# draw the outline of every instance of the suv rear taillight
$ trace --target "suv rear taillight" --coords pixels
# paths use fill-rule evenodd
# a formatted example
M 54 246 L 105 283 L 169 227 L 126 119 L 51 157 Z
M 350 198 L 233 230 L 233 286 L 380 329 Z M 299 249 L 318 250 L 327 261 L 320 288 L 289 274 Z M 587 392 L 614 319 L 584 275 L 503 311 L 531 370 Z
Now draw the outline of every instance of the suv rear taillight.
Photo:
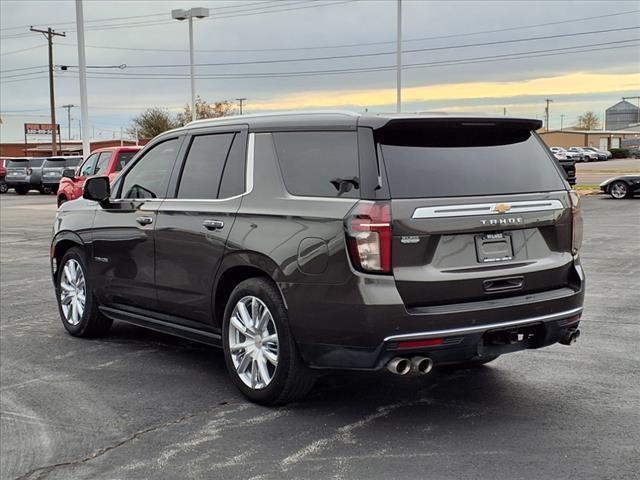
M 571 190 L 569 194 L 571 206 L 572 220 L 572 241 L 571 250 L 573 255 L 577 254 L 582 245 L 583 237 L 583 222 L 581 212 L 580 197 L 577 191 Z
M 347 241 L 352 262 L 356 269 L 364 272 L 390 274 L 391 270 L 391 205 L 387 202 L 360 201 L 354 206 L 345 219 Z

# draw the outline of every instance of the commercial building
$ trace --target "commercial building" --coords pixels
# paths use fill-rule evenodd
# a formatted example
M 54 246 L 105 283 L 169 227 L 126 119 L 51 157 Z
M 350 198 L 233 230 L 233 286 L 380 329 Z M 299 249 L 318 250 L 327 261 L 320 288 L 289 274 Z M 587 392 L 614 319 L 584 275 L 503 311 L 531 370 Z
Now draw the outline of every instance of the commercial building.
M 636 131 L 618 130 L 554 130 L 547 132 L 539 132 L 540 135 L 544 142 L 550 147 L 554 146 L 567 148 L 576 146 L 578 147 L 589 146 L 607 150 L 613 148 L 620 148 L 624 140 L 640 138 L 640 132 Z
M 45 157 L 52 156 L 52 152 L 51 143 L 35 143 L 12 142 L 8 143 L 0 143 L 0 157 Z M 62 156 L 77 155 L 82 155 L 82 143 L 79 141 L 63 141 L 58 145 L 57 154 Z M 91 141 L 90 146 L 91 151 L 101 148 L 119 146 L 123 145 L 126 146 L 135 145 L 136 141 L 113 139 L 107 140 L 99 140 Z M 147 140 L 138 142 L 140 144 L 145 144 Z

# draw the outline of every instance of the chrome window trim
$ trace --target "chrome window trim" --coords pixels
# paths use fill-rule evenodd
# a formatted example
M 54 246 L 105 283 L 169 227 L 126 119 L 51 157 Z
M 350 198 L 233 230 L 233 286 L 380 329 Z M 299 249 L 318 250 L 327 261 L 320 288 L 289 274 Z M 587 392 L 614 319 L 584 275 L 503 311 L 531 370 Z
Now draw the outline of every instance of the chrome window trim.
M 157 202 L 220 202 L 227 201 L 239 198 L 249 194 L 253 191 L 254 178 L 254 161 L 255 139 L 255 133 L 249 133 L 248 136 L 245 175 L 245 192 L 229 197 L 218 199 L 205 198 L 201 199 L 187 198 L 189 199 L 171 198 L 158 198 L 144 199 L 128 198 L 112 199 L 111 202 L 129 202 L 134 201 Z
M 412 218 L 414 219 L 437 218 L 442 218 L 485 215 L 493 215 L 500 214 L 496 209 L 497 205 L 504 203 L 511 206 L 510 210 L 503 214 L 514 214 L 561 210 L 565 208 L 560 200 L 554 199 L 550 200 L 539 200 L 508 202 L 483 203 L 479 204 L 448 205 L 429 207 L 419 207 L 415 209 Z
M 460 328 L 416 333 L 390 336 L 384 339 L 385 342 L 390 342 L 419 339 L 424 339 L 471 334 L 494 329 L 511 327 L 546 321 L 560 320 L 567 317 L 581 313 L 583 309 L 581 306 L 567 311 L 519 320 Z

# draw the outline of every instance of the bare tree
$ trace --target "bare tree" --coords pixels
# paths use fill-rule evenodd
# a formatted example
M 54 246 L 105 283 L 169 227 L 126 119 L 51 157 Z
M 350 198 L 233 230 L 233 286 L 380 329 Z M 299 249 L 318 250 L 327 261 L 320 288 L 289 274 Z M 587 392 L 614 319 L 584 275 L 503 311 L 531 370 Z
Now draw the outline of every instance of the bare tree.
M 209 103 L 198 96 L 195 103 L 196 113 L 196 119 L 202 119 L 215 118 L 233 115 L 234 111 L 234 104 L 226 100 L 219 102 Z M 178 113 L 177 118 L 177 123 L 182 126 L 190 122 L 192 118 L 190 105 L 186 104 L 184 108 L 184 112 Z
M 599 128 L 601 124 L 600 119 L 594 112 L 589 111 L 578 117 L 578 123 L 577 128 L 583 130 L 594 130 Z
M 166 131 L 177 127 L 178 125 L 167 110 L 159 107 L 154 107 L 146 110 L 139 115 L 133 118 L 131 126 L 127 129 L 127 133 L 131 136 L 141 139 L 150 139 Z

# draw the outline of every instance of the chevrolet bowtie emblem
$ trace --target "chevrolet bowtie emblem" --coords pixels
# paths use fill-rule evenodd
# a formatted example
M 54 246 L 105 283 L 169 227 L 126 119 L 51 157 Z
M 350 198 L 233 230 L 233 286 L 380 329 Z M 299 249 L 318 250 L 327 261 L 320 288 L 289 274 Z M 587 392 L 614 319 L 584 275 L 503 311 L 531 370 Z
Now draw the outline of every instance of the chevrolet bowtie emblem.
M 493 211 L 500 213 L 504 213 L 508 212 L 511 208 L 511 205 L 503 203 L 498 203 L 500 204 L 496 204 L 493 208 Z

